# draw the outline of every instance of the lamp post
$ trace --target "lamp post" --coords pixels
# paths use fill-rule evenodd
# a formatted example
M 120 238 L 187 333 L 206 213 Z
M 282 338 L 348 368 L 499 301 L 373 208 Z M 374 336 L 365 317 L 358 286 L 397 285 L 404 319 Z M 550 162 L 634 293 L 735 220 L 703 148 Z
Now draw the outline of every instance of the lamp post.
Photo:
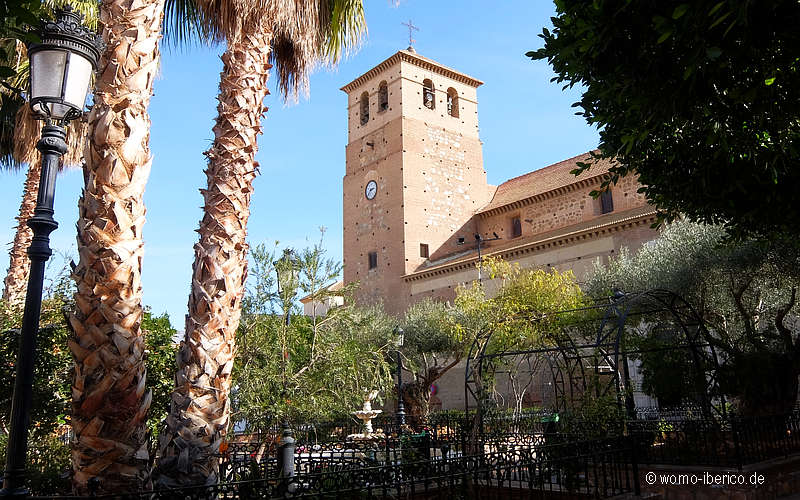
M 284 308 L 284 333 L 281 343 L 282 369 L 282 388 L 281 397 L 286 401 L 287 391 L 287 384 L 286 371 L 288 360 L 288 348 L 286 339 L 290 323 L 291 305 L 292 297 L 284 297 L 285 291 L 293 294 L 299 268 L 299 262 L 291 249 L 285 249 L 281 258 L 273 263 L 276 272 L 278 293 Z M 295 439 L 289 424 L 287 415 L 284 414 L 281 425 L 282 431 L 279 443 L 278 468 L 280 476 L 284 478 L 290 478 L 294 476 L 294 463 Z M 288 282 L 289 287 L 284 285 L 284 280 Z
M 478 279 L 479 283 L 482 282 L 482 256 L 481 252 L 483 244 L 489 242 L 499 240 L 501 239 L 496 232 L 493 232 L 493 238 L 485 239 L 478 233 L 473 234 L 476 242 L 477 242 L 478 259 L 479 263 L 478 270 Z M 457 241 L 457 245 L 461 245 L 465 244 L 465 240 L 463 237 L 459 237 Z
M 28 492 L 24 485 L 30 408 L 32 396 L 34 357 L 40 316 L 45 265 L 52 252 L 49 246 L 49 234 L 59 226 L 53 217 L 54 209 L 55 180 L 60 160 L 67 150 L 65 128 L 68 122 L 82 116 L 92 74 L 97 67 L 102 44 L 96 35 L 82 24 L 82 16 L 67 5 L 64 9 L 56 10 L 56 21 L 43 21 L 40 34 L 41 42 L 28 46 L 30 73 L 30 105 L 34 115 L 45 122 L 41 137 L 36 146 L 43 157 L 37 201 L 33 216 L 26 222 L 33 231 L 33 238 L 29 248 L 30 268 L 17 360 L 3 488 L 0 492 L 0 496 L 27 496 Z
M 403 347 L 404 339 L 404 330 L 398 326 L 395 331 L 398 336 L 398 342 L 396 354 L 397 360 L 397 395 L 398 399 L 396 417 L 399 433 L 402 434 L 406 421 L 404 408 L 402 382 L 402 367 L 401 348 Z

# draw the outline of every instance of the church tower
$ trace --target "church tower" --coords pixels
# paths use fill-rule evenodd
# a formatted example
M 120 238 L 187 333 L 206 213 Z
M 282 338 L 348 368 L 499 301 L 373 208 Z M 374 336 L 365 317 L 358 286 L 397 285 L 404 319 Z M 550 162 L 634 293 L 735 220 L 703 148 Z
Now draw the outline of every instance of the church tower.
M 362 303 L 374 302 L 384 297 L 394 297 L 386 306 L 389 313 L 402 313 L 411 302 L 420 299 L 420 294 L 411 295 L 411 286 L 403 277 L 427 266 L 438 258 L 458 251 L 458 238 L 476 233 L 474 214 L 491 199 L 495 187 L 488 186 L 483 165 L 477 113 L 477 88 L 482 82 L 417 54 L 410 48 L 398 52 L 342 88 L 348 95 L 348 143 L 346 147 L 346 171 L 343 182 L 343 258 L 345 283 L 360 282 L 359 299 Z

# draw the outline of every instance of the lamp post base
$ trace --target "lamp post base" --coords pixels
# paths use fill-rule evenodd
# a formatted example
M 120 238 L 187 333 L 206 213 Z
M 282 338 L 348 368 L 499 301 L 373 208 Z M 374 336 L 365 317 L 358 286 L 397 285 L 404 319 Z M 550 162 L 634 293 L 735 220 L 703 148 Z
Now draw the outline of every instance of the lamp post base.
M 5 479 L 6 483 L 15 484 L 21 486 L 5 487 L 0 490 L 0 497 L 5 498 L 27 498 L 30 494 L 29 490 L 25 487 L 20 485 L 24 484 L 25 469 L 18 469 L 16 470 L 5 470 Z

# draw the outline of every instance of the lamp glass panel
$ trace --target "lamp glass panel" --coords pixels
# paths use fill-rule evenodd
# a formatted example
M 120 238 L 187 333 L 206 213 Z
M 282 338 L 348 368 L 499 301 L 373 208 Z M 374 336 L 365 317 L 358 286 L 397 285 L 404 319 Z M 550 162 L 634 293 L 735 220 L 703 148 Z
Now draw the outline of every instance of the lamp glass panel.
M 91 62 L 87 59 L 78 54 L 73 53 L 70 58 L 67 77 L 64 94 L 64 100 L 73 105 L 80 110 L 84 108 L 90 80 L 93 70 Z
M 49 114 L 52 119 L 61 119 L 65 117 L 69 111 L 74 109 L 64 104 L 56 103 L 49 103 L 47 107 L 51 110 Z
M 31 98 L 46 97 L 51 97 L 60 99 L 62 94 L 62 87 L 66 65 L 67 52 L 61 50 L 40 50 L 32 54 L 30 59 L 31 77 Z

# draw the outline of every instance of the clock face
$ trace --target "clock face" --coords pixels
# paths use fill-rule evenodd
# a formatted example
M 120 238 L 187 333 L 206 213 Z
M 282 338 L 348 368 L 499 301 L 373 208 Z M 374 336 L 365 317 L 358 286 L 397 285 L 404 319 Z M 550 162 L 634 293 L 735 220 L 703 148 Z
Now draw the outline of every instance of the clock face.
M 377 185 L 376 181 L 372 180 L 371 179 L 366 186 L 365 193 L 366 199 L 370 200 L 374 199 L 377 193 Z

